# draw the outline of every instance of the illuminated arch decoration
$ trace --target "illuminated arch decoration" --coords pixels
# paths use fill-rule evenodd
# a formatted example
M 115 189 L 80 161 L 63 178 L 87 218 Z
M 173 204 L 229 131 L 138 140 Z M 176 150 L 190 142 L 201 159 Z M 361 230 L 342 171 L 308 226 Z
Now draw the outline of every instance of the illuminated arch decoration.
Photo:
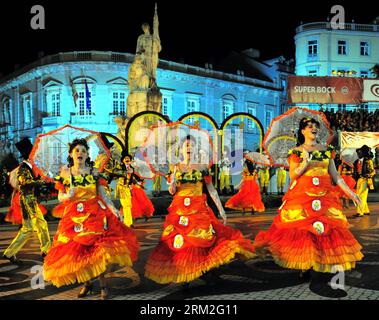
M 184 121 L 194 117 L 195 118 L 198 120 L 198 118 L 200 118 L 204 119 L 210 123 L 215 130 L 219 130 L 217 122 L 209 115 L 205 113 L 197 111 L 193 111 L 195 112 L 190 112 L 183 115 L 177 120 L 183 122 L 185 122 Z
M 181 116 L 178 120 L 179 121 L 184 123 L 184 121 L 189 119 L 190 118 L 194 118 L 196 119 L 194 124 L 189 124 L 191 125 L 199 128 L 200 127 L 200 123 L 198 121 L 199 118 L 203 119 L 210 123 L 214 130 L 213 144 L 214 146 L 214 154 L 217 155 L 218 149 L 218 140 L 219 128 L 217 122 L 209 115 L 205 113 L 197 111 L 193 111 L 195 112 L 190 112 Z
M 130 154 L 134 143 L 136 143 L 136 139 L 132 136 L 135 131 L 142 128 L 142 130 L 147 129 L 152 125 L 157 122 L 153 122 L 153 117 L 166 123 L 170 123 L 172 121 L 168 117 L 158 112 L 154 111 L 144 111 L 134 115 L 128 122 L 125 129 L 125 147 Z M 141 144 L 144 140 L 143 132 L 141 132 L 141 136 L 138 140 Z
M 224 130 L 230 122 L 236 119 L 240 118 L 241 121 L 245 118 L 247 118 L 253 121 L 256 125 L 259 131 L 259 148 L 261 153 L 262 151 L 262 145 L 264 134 L 264 129 L 262 124 L 259 120 L 259 119 L 252 115 L 248 113 L 244 112 L 239 112 L 231 115 L 224 120 L 221 125 L 220 131 L 222 152 L 224 152 L 224 137 L 223 132 Z

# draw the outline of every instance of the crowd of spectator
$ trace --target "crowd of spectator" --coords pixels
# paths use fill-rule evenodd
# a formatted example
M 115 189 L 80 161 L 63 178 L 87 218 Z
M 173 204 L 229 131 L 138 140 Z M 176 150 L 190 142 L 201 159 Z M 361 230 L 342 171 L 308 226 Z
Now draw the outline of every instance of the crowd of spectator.
M 325 110 L 323 111 L 327 118 L 333 131 L 363 132 L 379 132 L 379 107 L 377 110 L 369 112 L 368 110 L 358 108 L 355 110 L 339 110 L 336 112 Z

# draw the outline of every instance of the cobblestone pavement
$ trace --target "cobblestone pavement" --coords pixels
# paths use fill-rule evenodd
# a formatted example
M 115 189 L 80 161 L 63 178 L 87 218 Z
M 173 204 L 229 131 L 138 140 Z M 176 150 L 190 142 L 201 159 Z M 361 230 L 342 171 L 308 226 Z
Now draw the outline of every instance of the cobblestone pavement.
M 230 263 L 217 269 L 218 281 L 214 286 L 207 286 L 203 280 L 196 280 L 185 290 L 182 285 L 175 284 L 169 285 L 159 285 L 143 277 L 143 270 L 147 257 L 158 241 L 163 220 L 159 218 L 155 218 L 147 222 L 135 222 L 135 230 L 140 241 L 141 247 L 138 260 L 132 268 L 125 268 L 112 270 L 108 277 L 113 300 L 169 300 L 173 299 L 188 300 L 248 300 L 255 299 L 270 300 L 274 299 L 285 300 L 317 300 L 330 299 L 319 294 L 309 288 L 309 284 L 300 282 L 297 271 L 283 269 L 275 265 L 271 258 L 255 259 L 244 262 L 236 259 Z M 358 263 L 355 271 L 345 272 L 345 288 L 347 296 L 339 299 L 350 299 L 379 300 L 379 202 L 370 202 L 372 214 L 359 219 L 349 219 L 351 230 L 363 247 L 364 259 Z M 6 260 L 0 260 L 0 299 L 57 300 L 71 300 L 76 298 L 80 285 L 74 285 L 57 288 L 46 282 L 44 289 L 32 289 L 32 279 L 41 268 L 42 262 L 39 252 L 38 238 L 34 235 L 32 240 L 26 245 L 18 255 L 24 262 L 23 266 L 12 265 Z M 253 239 L 259 230 L 267 229 L 276 213 L 271 209 L 262 214 L 252 216 L 239 213 L 229 213 L 228 224 L 240 230 L 247 237 Z M 0 226 L 0 249 L 2 253 L 16 234 L 18 228 L 7 224 Z M 95 281 L 94 293 L 84 299 L 93 300 L 99 299 L 99 283 Z M 58 222 L 49 222 L 50 233 L 54 235 Z M 344 213 L 349 217 L 354 213 L 353 206 Z

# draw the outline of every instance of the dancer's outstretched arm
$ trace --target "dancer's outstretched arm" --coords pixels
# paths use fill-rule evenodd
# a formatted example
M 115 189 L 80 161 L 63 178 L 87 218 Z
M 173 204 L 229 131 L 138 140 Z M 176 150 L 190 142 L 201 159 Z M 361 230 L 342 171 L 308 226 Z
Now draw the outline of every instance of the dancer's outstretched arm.
M 220 199 L 216 190 L 213 185 L 211 181 L 210 182 L 206 182 L 206 186 L 212 199 L 216 205 L 217 208 L 223 220 L 224 226 L 226 223 L 227 219 L 224 208 L 223 207 Z
M 329 167 L 328 169 L 331 176 L 335 184 L 337 184 L 341 189 L 355 204 L 355 205 L 359 205 L 361 204 L 361 200 L 359 196 L 354 192 L 353 192 L 342 178 L 338 173 L 333 160 L 331 159 L 329 162 Z
M 174 195 L 176 192 L 176 176 L 177 166 L 174 166 L 174 170 L 172 174 L 170 174 L 170 176 L 167 182 L 168 186 L 169 184 L 168 190 L 171 195 Z
M 103 185 L 98 185 L 98 193 L 103 201 L 104 201 L 106 205 L 117 218 L 118 218 L 121 222 L 123 217 L 119 212 L 119 210 L 117 210 L 112 201 L 109 197 Z
M 104 185 L 99 182 L 99 180 L 97 182 L 97 190 L 99 195 L 106 205 L 115 216 L 121 221 L 123 220 L 123 215 L 120 214 L 119 210 L 117 210 L 112 201 L 109 197 Z M 98 170 L 94 170 L 94 176 L 99 176 L 99 174 Z M 100 178 L 98 179 L 103 179 L 106 180 L 104 178 Z

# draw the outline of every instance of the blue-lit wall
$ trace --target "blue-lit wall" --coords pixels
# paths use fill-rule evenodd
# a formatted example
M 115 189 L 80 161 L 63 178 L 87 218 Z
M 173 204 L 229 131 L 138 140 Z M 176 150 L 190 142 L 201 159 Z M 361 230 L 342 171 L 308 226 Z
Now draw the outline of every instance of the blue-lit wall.
M 345 23 L 345 29 L 340 29 L 334 30 L 330 28 L 330 23 L 310 23 L 299 26 L 295 37 L 296 55 L 296 75 L 303 76 L 336 76 L 333 72 L 344 71 L 354 71 L 356 75 L 348 75 L 346 76 L 368 77 L 372 77 L 370 70 L 373 66 L 379 62 L 379 25 L 370 24 L 361 25 L 363 24 Z M 338 108 L 355 109 L 355 106 L 323 105 L 324 108 L 338 110 Z M 368 110 L 374 110 L 379 108 L 379 104 L 367 104 Z M 304 105 L 315 109 L 319 109 L 320 105 Z
M 0 84 L 0 140 L 1 146 L 0 155 L 14 150 L 13 144 L 26 135 L 34 139 L 38 133 L 46 132 L 68 123 L 75 126 L 116 134 L 118 129 L 114 121 L 114 111 L 115 103 L 118 112 L 125 111 L 128 92 L 127 77 L 132 55 L 125 54 L 126 61 L 108 61 L 107 52 L 94 52 L 90 61 L 78 61 L 78 57 L 73 58 L 67 53 L 47 57 L 46 62 L 27 71 L 8 78 Z M 248 78 L 238 75 L 232 75 L 207 69 L 163 61 L 157 72 L 157 82 L 163 95 L 163 110 L 173 121 L 189 111 L 200 111 L 211 115 L 220 124 L 227 115 L 237 112 L 249 112 L 258 118 L 266 130 L 273 118 L 280 114 L 285 93 L 282 85 L 275 79 L 271 82 Z M 251 149 L 259 138 L 256 127 L 252 124 L 245 123 L 247 137 L 245 148 Z M 91 112 L 87 114 L 84 96 L 84 79 L 88 84 L 91 95 Z M 74 103 L 70 79 L 72 79 L 79 96 L 76 107 Z

